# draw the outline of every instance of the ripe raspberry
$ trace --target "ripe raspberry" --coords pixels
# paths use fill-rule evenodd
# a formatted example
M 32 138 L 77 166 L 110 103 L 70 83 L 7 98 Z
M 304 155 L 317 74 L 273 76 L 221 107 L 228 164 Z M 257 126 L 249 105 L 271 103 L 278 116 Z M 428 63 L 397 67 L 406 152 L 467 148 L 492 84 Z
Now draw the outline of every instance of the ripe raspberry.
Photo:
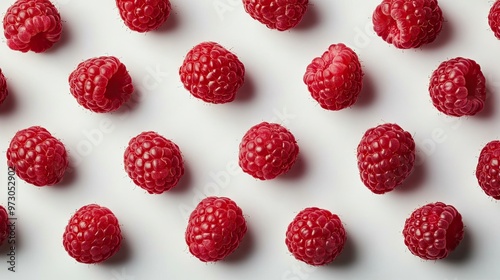
M 134 90 L 131 78 L 124 64 L 119 61 L 118 58 L 111 56 L 102 56 L 100 57 L 92 58 L 79 63 L 76 69 L 70 74 L 69 79 L 70 91 L 80 105 L 94 112 L 101 113 L 115 111 L 127 101 L 128 101 Z
M 464 228 L 461 215 L 454 206 L 445 204 L 441 202 L 430 203 L 415 210 L 408 219 L 406 219 L 405 225 L 403 230 L 404 242 L 412 254 L 426 260 L 435 260 L 447 257 L 449 253 L 455 249 L 463 238 L 464 232 Z
M 39 187 L 57 184 L 61 181 L 68 166 L 68 158 L 66 149 L 62 142 L 51 135 L 45 128 L 38 126 L 33 126 L 28 128 L 18 131 L 12 139 L 6 153 L 8 166 L 14 168 L 17 176 L 28 183 L 32 184 Z
M 7 40 L 7 46 L 13 50 L 24 52 L 32 51 L 38 53 L 44 52 L 50 48 L 61 39 L 62 27 L 60 14 L 53 4 L 48 0 L 18 0 L 9 7 L 3 19 L 4 34 Z
M 486 91 L 485 78 L 479 65 L 472 59 L 458 57 L 442 62 L 432 74 L 430 81 L 429 88 L 430 95 L 434 106 L 442 113 L 452 116 L 474 115 L 482 110 L 486 97 Z
M 314 59 L 307 67 L 303 80 L 312 96 L 324 109 L 331 110 L 341 110 L 354 104 L 362 88 L 362 82 L 363 72 L 358 57 L 354 51 L 342 43 L 337 44 L 332 44 L 322 56 Z
M 116 4 L 118 8 L 121 17 L 126 25 L 132 30 L 142 33 L 158 29 L 167 19 L 170 14 L 171 9 L 170 0 L 116 0 Z
M 417 48 L 425 44 L 433 42 L 441 31 L 443 19 L 442 12 L 438 4 L 437 0 L 383 0 L 375 9 L 372 19 L 375 33 L 384 40 L 398 48 L 403 49 Z
M 500 140 L 495 140 L 486 144 L 481 151 L 479 157 L 477 165 L 475 174 L 477 179 L 480 186 L 487 195 L 495 199 L 500 200 L 500 165 L 499 167 L 500 159 Z
M 185 239 L 191 253 L 193 255 L 203 262 L 215 262 L 223 259 L 237 249 L 247 230 L 246 222 L 241 209 L 237 205 L 234 201 L 226 197 L 207 197 L 201 201 L 190 215 L 188 225 L 185 234 Z
M 215 42 L 203 42 L 193 47 L 187 54 L 179 71 L 181 81 L 186 89 L 195 97 L 209 103 L 220 104 L 233 101 L 239 88 L 243 85 L 244 81 L 245 70 L 244 66 L 237 56 Z
M 124 162 L 125 170 L 134 183 L 151 194 L 160 194 L 176 186 L 178 182 L 184 173 L 184 168 L 182 156 L 179 148 L 175 143 L 152 131 L 141 133 L 130 140 L 124 154 Z
M 239 146 L 239 164 L 243 171 L 258 179 L 263 180 L 273 179 L 280 175 L 289 171 L 295 162 L 298 156 L 299 148 L 293 134 L 283 126 L 275 123 L 262 122 L 252 127 L 245 133 Z
M 500 1 L 496 0 L 490 9 L 488 16 L 488 23 L 496 38 L 500 39 Z
M 0 246 L 2 245 L 7 238 L 9 234 L 8 221 L 8 215 L 6 210 L 1 204 L 0 207 Z
M 307 10 L 308 0 L 290 0 L 286 1 L 274 0 L 243 0 L 244 8 L 247 13 L 254 19 L 264 24 L 271 29 L 276 29 L 280 31 L 284 31 L 292 28 L 299 24 Z
M 374 194 L 382 194 L 390 191 L 402 184 L 405 179 L 410 175 L 413 169 L 415 158 L 415 142 L 409 132 L 403 130 L 399 125 L 395 124 L 385 123 L 369 129 L 364 134 L 357 148 L 357 153 L 358 167 L 362 181 Z
M 287 229 L 285 242 L 289 251 L 293 254 L 295 258 L 310 265 L 317 266 L 328 264 L 334 260 L 342 251 L 347 238 L 345 230 L 339 217 L 327 210 L 314 207 L 310 207 L 300 211 L 294 219 L 289 225 Z
M 68 254 L 78 262 L 90 264 L 104 262 L 119 251 L 122 239 L 121 230 L 117 218 L 108 208 L 100 206 L 96 204 L 90 204 L 84 206 L 77 210 L 75 214 L 70 219 L 65 229 L 63 236 L 63 245 Z
M 2 104 L 8 95 L 8 91 L 6 79 L 0 68 L 0 105 Z

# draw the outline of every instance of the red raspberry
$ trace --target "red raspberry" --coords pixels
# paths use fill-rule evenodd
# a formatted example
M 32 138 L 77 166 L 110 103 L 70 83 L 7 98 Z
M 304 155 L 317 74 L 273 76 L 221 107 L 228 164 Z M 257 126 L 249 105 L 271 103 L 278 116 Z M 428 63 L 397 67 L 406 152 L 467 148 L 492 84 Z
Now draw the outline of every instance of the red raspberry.
M 63 236 L 63 245 L 68 254 L 78 262 L 90 264 L 104 262 L 119 251 L 122 239 L 121 230 L 117 218 L 108 208 L 100 206 L 96 204 L 90 204 L 84 206 L 77 210 L 75 214 L 70 219 L 65 229 Z
M 484 104 L 486 97 L 486 91 L 485 78 L 479 65 L 472 59 L 458 57 L 442 62 L 432 74 L 430 81 L 429 88 L 430 95 L 434 106 L 441 112 L 451 116 L 455 116 L 474 115 L 483 109 Z
M 79 63 L 76 69 L 69 76 L 70 91 L 80 105 L 94 112 L 101 113 L 115 111 L 127 101 L 128 101 L 134 90 L 131 78 L 124 64 L 119 61 L 118 58 L 111 56 L 103 56 L 92 58 Z
M 320 104 L 322 108 L 329 110 L 341 110 L 354 104 L 362 88 L 362 82 L 363 72 L 358 57 L 354 51 L 342 43 L 337 44 L 332 44 L 328 49 L 321 57 L 314 58 L 312 62 L 307 67 L 303 80 L 307 86 L 309 91 L 314 99 Z
M 51 135 L 51 133 L 44 128 L 39 126 L 33 126 L 28 128 L 18 131 L 12 139 L 6 153 L 8 162 L 8 166 L 14 168 L 17 176 L 28 183 L 32 184 L 39 187 L 53 185 L 59 183 L 62 179 L 69 163 L 66 149 L 62 142 Z
M 500 1 L 496 0 L 490 9 L 488 16 L 488 23 L 496 38 L 500 39 Z
M 486 144 L 481 151 L 479 157 L 477 165 L 475 174 L 477 179 L 480 186 L 487 195 L 492 197 L 498 200 L 500 199 L 500 165 L 499 167 L 500 159 L 500 140 L 495 140 Z
M 360 175 L 362 181 L 374 194 L 382 194 L 390 191 L 402 184 L 405 179 L 410 175 L 413 169 L 415 158 L 415 143 L 410 133 L 404 130 L 398 124 L 385 123 L 369 129 L 364 134 L 357 148 L 357 158 Z
M 132 30 L 142 33 L 158 29 L 167 19 L 170 15 L 171 7 L 169 0 L 116 0 L 116 4 L 118 8 L 121 17 L 126 25 Z
M 188 225 L 185 234 L 185 239 L 191 253 L 193 255 L 203 262 L 215 262 L 223 259 L 237 249 L 247 230 L 246 222 L 241 209 L 235 202 L 226 197 L 207 197 L 201 201 L 190 215 Z
M 17 0 L 14 4 L 9 7 L 4 17 L 3 22 L 4 34 L 7 40 L 7 46 L 13 50 L 24 52 L 32 51 L 38 53 L 44 52 L 50 48 L 61 39 L 62 27 L 60 14 L 53 4 L 48 0 Z
M 186 89 L 195 97 L 209 103 L 220 104 L 233 101 L 239 88 L 243 85 L 244 81 L 245 70 L 244 66 L 237 56 L 215 42 L 203 42 L 193 47 L 187 54 L 179 71 L 181 81 Z
M 8 91 L 6 79 L 0 68 L 0 105 L 2 104 L 8 95 Z
M 282 174 L 288 172 L 296 161 L 299 152 L 299 148 L 293 134 L 287 128 L 275 123 L 262 122 L 252 127 L 245 133 L 239 146 L 239 164 L 243 171 L 258 179 L 263 180 L 273 179 Z
M 416 209 L 406 221 L 403 231 L 404 242 L 412 254 L 426 260 L 435 260 L 447 257 L 449 253 L 455 249 L 463 238 L 464 232 L 464 228 L 461 215 L 454 206 L 445 204 L 441 202 L 436 202 L 425 205 L 420 208 Z
M 254 19 L 264 24 L 271 29 L 276 29 L 280 31 L 284 31 L 292 28 L 299 24 L 307 10 L 308 4 L 308 0 L 290 0 L 286 1 L 276 0 L 243 0 L 244 8 L 247 13 Z
M 7 238 L 9 234 L 9 230 L 8 225 L 9 221 L 8 220 L 8 215 L 6 210 L 1 204 L 0 207 L 0 247 Z
M 375 33 L 384 40 L 398 48 L 403 49 L 417 48 L 423 45 L 434 41 L 442 29 L 443 16 L 437 0 L 384 0 L 375 8 L 372 19 Z
M 310 265 L 317 266 L 328 264 L 334 260 L 342 251 L 347 238 L 345 230 L 339 217 L 327 210 L 314 207 L 309 207 L 299 212 L 292 222 L 288 225 L 285 242 L 289 251 L 293 254 L 295 258 Z
M 134 183 L 151 194 L 160 194 L 173 188 L 184 174 L 184 168 L 182 156 L 179 148 L 175 143 L 152 131 L 141 133 L 130 140 L 124 154 L 124 162 L 125 170 Z

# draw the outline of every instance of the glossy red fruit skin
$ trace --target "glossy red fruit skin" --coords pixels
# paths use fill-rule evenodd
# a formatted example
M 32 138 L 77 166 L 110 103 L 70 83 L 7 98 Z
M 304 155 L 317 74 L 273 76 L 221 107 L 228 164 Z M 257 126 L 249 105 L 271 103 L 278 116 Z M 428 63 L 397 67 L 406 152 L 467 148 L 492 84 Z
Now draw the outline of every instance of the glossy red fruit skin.
M 482 149 L 480 153 L 476 168 L 475 174 L 478 181 L 479 185 L 485 194 L 497 200 L 500 200 L 500 142 L 499 140 L 494 140 L 487 143 Z
M 472 59 L 460 57 L 456 57 L 442 62 L 432 73 L 429 85 L 429 91 L 432 102 L 436 109 L 445 114 L 451 116 L 459 117 L 464 116 L 471 116 L 477 114 L 483 109 L 486 98 L 486 81 L 479 65 Z
M 399 125 L 392 123 L 386 123 L 371 128 L 366 131 L 357 147 L 357 152 L 358 168 L 360 173 L 360 177 L 365 186 L 375 194 L 383 194 L 391 191 L 403 183 L 406 178 L 412 173 L 415 161 L 415 142 L 410 133 L 402 129 Z
M 293 220 L 287 227 L 285 243 L 288 249 L 296 259 L 306 263 L 310 265 L 317 266 L 325 265 L 333 261 L 342 251 L 347 239 L 347 235 L 341 220 L 336 214 L 332 214 L 330 211 L 316 207 L 308 207 L 299 212 Z
M 299 147 L 293 134 L 286 128 L 279 124 L 273 123 L 263 122 L 251 127 L 245 134 L 240 142 L 239 151 L 239 165 L 243 171 L 257 179 L 264 180 L 270 180 L 288 172 L 295 163 L 298 157 Z
M 337 111 L 352 106 L 356 101 L 362 89 L 363 73 L 362 68 L 357 55 L 353 50 L 342 43 L 330 45 L 327 51 L 325 51 L 321 57 L 314 58 L 312 62 L 307 67 L 303 80 L 307 87 L 311 95 L 319 104 L 323 108 L 328 110 Z
M 494 3 L 491 7 L 488 16 L 488 23 L 496 38 L 500 40 L 500 1 L 496 0 Z
M 4 34 L 9 48 L 13 50 L 24 52 L 32 51 L 36 53 L 41 53 L 46 51 L 60 40 L 62 32 L 62 23 L 60 14 L 53 4 L 48 0 L 18 0 L 9 7 L 4 16 L 3 21 Z
M 463 238 L 464 234 L 464 227 L 461 215 L 454 206 L 446 204 L 442 202 L 435 202 L 423 206 L 415 210 L 410 217 L 406 219 L 403 231 L 404 242 L 412 254 L 426 260 L 436 260 L 446 258 L 459 244 Z
M 129 100 L 134 90 L 132 79 L 127 70 L 125 65 L 117 58 L 113 56 L 102 56 L 88 59 L 78 64 L 77 68 L 71 73 L 68 79 L 71 93 L 80 105 L 93 112 L 100 113 L 104 113 L 116 111 L 125 103 Z
M 120 15 L 126 26 L 130 28 L 131 30 L 143 33 L 156 30 L 167 20 L 171 12 L 171 4 L 169 0 L 116 0 L 116 4 L 118 8 Z
M 241 209 L 234 201 L 226 197 L 216 197 L 212 196 L 204 199 L 199 203 L 190 215 L 187 228 L 185 234 L 185 240 L 191 254 L 203 262 L 216 262 L 224 259 L 236 250 L 240 244 L 247 231 L 247 225 Z
M 442 12 L 438 4 L 437 0 L 383 0 L 376 8 L 372 16 L 372 21 L 375 33 L 388 43 L 393 44 L 396 48 L 405 49 L 417 48 L 435 41 L 435 40 L 442 30 L 443 18 Z
M 136 185 L 144 189 L 151 194 L 160 194 L 169 190 L 176 186 L 184 173 L 184 165 L 182 155 L 178 146 L 172 141 L 152 131 L 147 131 L 141 133 L 130 140 L 124 154 L 124 167 L 129 177 L 133 180 Z
M 0 105 L 4 102 L 8 95 L 8 91 L 7 82 L 5 77 L 0 68 Z
M 187 54 L 179 70 L 180 79 L 184 87 L 195 97 L 208 103 L 217 104 L 222 104 L 232 102 L 236 97 L 238 91 L 244 83 L 245 77 L 245 68 L 243 64 L 236 55 L 217 43 L 208 41 L 210 42 L 203 42 L 193 47 Z
M 59 140 L 52 136 L 48 130 L 40 126 L 33 126 L 18 131 L 12 139 L 6 153 L 8 166 L 14 169 L 18 177 L 28 183 L 38 187 L 50 186 L 58 183 L 62 180 L 69 165 L 69 158 L 64 144 Z
M 251 17 L 265 25 L 270 29 L 274 29 L 280 31 L 290 30 L 299 24 L 304 16 L 307 10 L 309 2 L 308 0 L 291 0 L 287 1 L 273 0 L 243 0 L 244 9 Z
M 101 206 L 97 204 L 90 204 L 84 206 L 77 210 L 75 214 L 70 219 L 65 229 L 63 236 L 63 245 L 67 253 L 78 262 L 82 263 L 91 264 L 102 263 L 117 253 L 121 247 L 122 237 L 120 226 L 116 217 L 113 212 L 106 207 Z

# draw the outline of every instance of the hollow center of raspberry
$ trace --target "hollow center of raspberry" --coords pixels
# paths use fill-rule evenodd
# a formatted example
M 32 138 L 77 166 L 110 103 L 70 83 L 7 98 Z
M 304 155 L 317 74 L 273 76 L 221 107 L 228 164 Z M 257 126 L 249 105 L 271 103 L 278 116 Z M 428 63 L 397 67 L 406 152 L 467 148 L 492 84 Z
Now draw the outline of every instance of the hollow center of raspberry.
M 125 73 L 122 72 L 120 67 L 117 73 L 111 77 L 108 81 L 107 87 L 106 88 L 105 97 L 109 99 L 115 99 L 120 97 L 123 92 L 123 88 L 127 85 L 126 83 Z
M 45 33 L 43 32 L 42 32 L 35 35 L 30 39 L 30 43 L 31 49 L 35 52 L 42 52 L 50 47 L 51 47 L 52 43 L 47 38 Z

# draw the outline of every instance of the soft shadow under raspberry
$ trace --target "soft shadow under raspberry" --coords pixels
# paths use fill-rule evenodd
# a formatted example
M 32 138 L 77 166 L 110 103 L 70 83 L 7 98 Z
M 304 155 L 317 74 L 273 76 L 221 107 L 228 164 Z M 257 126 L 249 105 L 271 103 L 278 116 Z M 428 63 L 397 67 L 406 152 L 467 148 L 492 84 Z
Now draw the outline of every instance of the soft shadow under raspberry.
M 132 251 L 129 243 L 127 239 L 123 237 L 121 244 L 120 250 L 114 255 L 107 260 L 102 263 L 102 265 L 111 267 L 124 265 L 132 259 Z M 122 233 L 123 235 L 123 231 L 122 229 Z
M 177 13 L 171 12 L 169 16 L 165 22 L 157 29 L 151 32 L 162 34 L 163 33 L 168 33 L 173 31 L 177 29 L 180 25 L 179 15 Z
M 189 192 L 191 184 L 192 184 L 193 180 L 192 172 L 191 171 L 189 165 L 187 165 L 185 161 L 184 164 L 184 173 L 182 177 L 180 179 L 177 185 L 165 193 L 168 195 L 171 194 L 185 194 Z
M 347 237 L 346 242 L 342 251 L 337 257 L 335 260 L 325 266 L 332 268 L 333 269 L 337 269 L 340 267 L 346 267 L 352 265 L 356 262 L 357 256 L 358 255 L 356 246 L 354 241 L 351 235 L 347 234 Z
M 314 4 L 308 4 L 307 10 L 298 25 L 291 29 L 293 31 L 307 31 L 312 29 L 319 25 L 321 22 L 321 18 L 319 12 L 317 8 Z
M 4 101 L 0 106 L 0 116 L 12 114 L 16 109 L 18 105 L 17 98 L 15 93 L 8 84 L 8 94 Z
M 247 226 L 247 231 L 240 244 L 238 248 L 231 254 L 225 258 L 222 262 L 222 263 L 229 264 L 233 264 L 243 262 L 249 257 L 255 249 L 255 241 L 254 234 L 251 228 Z
M 306 175 L 308 167 L 307 161 L 305 159 L 303 154 L 299 152 L 298 156 L 295 163 L 294 164 L 288 172 L 277 177 L 278 178 L 282 180 L 287 180 L 294 181 L 304 177 Z
M 468 231 L 467 225 L 465 225 L 464 236 L 462 240 L 455 249 L 455 250 L 450 253 L 444 260 L 446 262 L 451 264 L 462 265 L 466 262 L 472 260 L 473 246 L 473 235 L 472 237 L 469 229 Z

